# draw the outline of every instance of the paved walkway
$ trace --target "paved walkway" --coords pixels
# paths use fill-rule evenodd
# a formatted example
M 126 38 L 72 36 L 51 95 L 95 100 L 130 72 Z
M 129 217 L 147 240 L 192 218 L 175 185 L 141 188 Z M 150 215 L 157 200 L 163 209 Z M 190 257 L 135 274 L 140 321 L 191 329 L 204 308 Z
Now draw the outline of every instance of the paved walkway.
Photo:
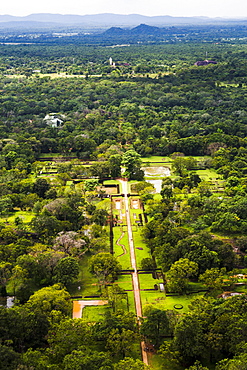
M 128 185 L 127 181 L 121 180 L 120 181 L 122 185 L 122 192 L 124 196 L 124 200 L 126 215 L 126 219 L 128 234 L 128 236 L 130 251 L 131 264 L 134 271 L 132 274 L 132 280 L 134 295 L 136 311 L 137 318 L 142 317 L 142 310 L 140 292 L 139 282 L 137 270 L 136 260 L 134 246 L 132 229 L 130 213 L 128 195 L 127 197 L 128 191 Z M 147 354 L 144 350 L 145 345 L 144 342 L 141 342 L 142 354 L 143 362 L 147 365 L 148 365 L 148 361 Z

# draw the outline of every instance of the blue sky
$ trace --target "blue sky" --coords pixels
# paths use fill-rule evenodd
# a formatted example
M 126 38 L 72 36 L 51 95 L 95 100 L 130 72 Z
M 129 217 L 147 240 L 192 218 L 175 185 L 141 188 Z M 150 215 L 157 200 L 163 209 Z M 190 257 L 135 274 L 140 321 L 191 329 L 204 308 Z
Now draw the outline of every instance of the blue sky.
M 247 0 L 151 0 L 71 0 L 67 1 L 59 0 L 43 0 L 39 1 L 29 0 L 6 0 L 1 2 L 0 9 L 0 15 L 6 14 L 23 16 L 33 13 L 49 13 L 72 14 L 78 14 L 82 15 L 87 14 L 112 13 L 121 14 L 131 14 L 135 13 L 152 16 L 157 15 L 186 16 L 198 16 L 221 17 L 247 17 Z

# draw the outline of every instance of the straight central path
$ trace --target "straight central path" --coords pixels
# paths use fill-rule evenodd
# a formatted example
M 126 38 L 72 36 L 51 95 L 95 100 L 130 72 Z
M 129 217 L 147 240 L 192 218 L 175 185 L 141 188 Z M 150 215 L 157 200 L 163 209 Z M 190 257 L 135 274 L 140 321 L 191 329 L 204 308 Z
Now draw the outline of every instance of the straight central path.
M 120 180 L 120 181 L 122 185 L 122 192 L 124 196 L 124 201 L 126 216 L 126 220 L 128 233 L 128 237 L 130 252 L 131 264 L 134 271 L 132 274 L 132 280 L 134 295 L 135 305 L 137 318 L 142 317 L 142 309 L 140 292 L 139 281 L 138 277 L 136 260 L 134 246 L 132 229 L 130 212 L 128 194 L 128 182 L 123 180 Z M 141 342 L 142 355 L 143 361 L 147 366 L 148 364 L 147 352 L 144 350 L 145 346 L 144 342 Z

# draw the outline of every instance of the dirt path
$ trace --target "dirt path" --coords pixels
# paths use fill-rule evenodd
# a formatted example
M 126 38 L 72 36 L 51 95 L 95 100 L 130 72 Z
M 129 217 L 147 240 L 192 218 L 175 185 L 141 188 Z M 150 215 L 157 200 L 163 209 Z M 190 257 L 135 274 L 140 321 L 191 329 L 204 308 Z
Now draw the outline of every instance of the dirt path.
M 117 258 L 122 256 L 128 253 L 127 252 L 127 251 L 124 245 L 119 243 L 122 238 L 124 237 L 125 233 L 126 232 L 123 232 L 116 242 L 116 243 L 119 247 L 120 245 L 123 251 L 123 253 L 117 256 Z
M 131 264 L 134 271 L 132 274 L 132 280 L 134 295 L 136 312 L 137 318 L 142 317 L 142 310 L 140 292 L 139 282 L 137 270 L 136 260 L 134 246 L 132 229 L 129 205 L 128 196 L 127 197 L 128 191 L 128 185 L 127 181 L 121 180 L 120 181 L 122 185 L 122 192 L 124 195 L 124 202 L 126 214 L 126 220 L 127 224 L 128 236 L 130 251 Z M 147 366 L 148 364 L 148 359 L 147 354 L 144 350 L 145 344 L 144 346 L 144 342 L 141 342 L 142 354 L 143 361 Z
M 73 319 L 78 318 L 82 318 L 82 311 L 85 306 L 93 306 L 104 305 L 108 304 L 108 301 L 106 300 L 82 300 L 78 301 L 73 301 Z

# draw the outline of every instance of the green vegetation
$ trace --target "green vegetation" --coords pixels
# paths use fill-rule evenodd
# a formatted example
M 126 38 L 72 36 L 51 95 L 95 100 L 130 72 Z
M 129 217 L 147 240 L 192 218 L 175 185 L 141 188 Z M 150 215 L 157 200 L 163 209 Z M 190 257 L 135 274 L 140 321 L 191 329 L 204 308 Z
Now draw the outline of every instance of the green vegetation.
M 139 226 L 138 228 L 137 226 L 136 231 L 133 232 L 133 236 L 135 248 L 135 252 L 137 264 L 138 269 L 139 268 L 141 268 L 141 260 L 144 258 L 150 257 L 150 252 L 147 246 L 143 241 L 143 239 L 141 235 L 141 231 Z
M 110 307 L 100 306 L 85 306 L 83 309 L 82 313 L 82 317 L 86 322 L 91 323 L 96 322 L 100 322 L 104 316 L 106 312 L 106 310 L 110 310 Z
M 115 42 L 111 37 L 93 39 L 75 38 L 69 44 L 63 39 L 54 44 L 53 36 L 36 36 L 43 44 L 0 45 L 0 289 L 0 296 L 15 295 L 15 304 L 13 308 L 0 307 L 0 352 L 2 368 L 68 370 L 74 368 L 119 370 L 124 368 L 142 369 L 139 343 L 142 339 L 154 370 L 214 369 L 223 370 L 246 363 L 247 321 L 246 313 L 247 221 L 247 117 L 246 42 L 238 39 L 213 43 L 213 28 L 207 26 L 198 33 L 193 29 L 178 42 L 174 39 L 177 29 L 167 29 L 167 37 L 173 44 L 162 41 L 159 45 L 145 41 L 127 48 L 104 48 Z M 137 322 L 131 271 L 124 274 L 122 270 L 132 270 L 126 217 L 120 176 L 128 178 L 129 204 L 135 254 L 138 273 L 143 314 L 140 328 Z M 78 299 L 109 301 L 106 306 L 88 306 L 83 309 L 82 319 L 72 319 L 72 296 Z M 210 57 L 218 63 L 200 67 L 193 64 L 205 54 L 205 44 Z M 159 180 L 161 190 L 158 195 L 148 180 Z M 116 66 L 108 65 L 109 51 Z M 233 28 L 230 36 L 244 32 Z M 32 73 L 39 68 L 40 74 Z
M 122 231 L 122 227 L 115 227 L 114 230 L 114 255 L 120 263 L 123 269 L 129 269 L 131 268 L 128 242 L 128 235 L 126 231 L 124 232 Z M 118 245 L 117 243 L 118 239 L 119 240 Z M 123 244 L 124 248 L 122 246 Z
M 163 294 L 162 294 L 158 292 L 141 292 L 144 312 L 150 307 L 150 305 L 154 308 L 160 309 L 163 310 L 175 310 L 174 306 L 177 305 L 182 305 L 182 308 L 175 311 L 177 314 L 181 314 L 189 312 L 189 307 L 192 301 L 197 298 L 199 299 L 203 297 L 203 294 L 192 294 L 187 296 L 181 295 L 183 296 L 165 296 L 164 292 Z

